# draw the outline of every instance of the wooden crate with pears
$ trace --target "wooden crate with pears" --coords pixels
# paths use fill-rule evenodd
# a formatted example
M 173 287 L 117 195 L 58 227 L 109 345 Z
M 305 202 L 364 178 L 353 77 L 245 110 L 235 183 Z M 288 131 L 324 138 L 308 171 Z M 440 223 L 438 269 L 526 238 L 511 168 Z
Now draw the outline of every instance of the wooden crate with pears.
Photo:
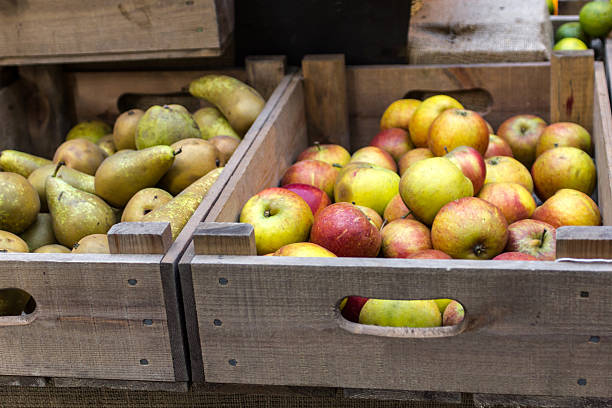
M 198 223 L 203 219 L 289 85 L 292 76 L 285 76 L 285 57 L 249 58 L 245 68 L 208 71 L 57 72 L 52 69 L 20 68 L 20 79 L 0 91 L 0 96 L 12 109 L 12 113 L 0 111 L 7 128 L 19 120 L 27 123 L 24 134 L 10 132 L 4 142 L 15 142 L 0 153 L 0 216 L 1 222 L 0 253 L 0 320 L 3 355 L 0 376 L 53 377 L 55 385 L 93 385 L 123 380 L 128 387 L 141 380 L 135 387 L 171 386 L 188 380 L 177 270 L 177 263 Z M 67 134 L 61 130 L 72 118 L 79 122 Z M 246 83 L 260 90 L 265 99 Z
M 179 265 L 194 382 L 342 388 L 345 396 L 404 399 L 403 391 L 436 391 L 460 397 L 460 393 L 473 393 L 483 405 L 487 394 L 583 397 L 612 397 L 610 330 L 612 277 L 611 217 L 612 120 L 603 64 L 590 51 L 556 52 L 550 62 L 443 66 L 345 66 L 343 55 L 306 56 L 302 65 L 302 75 L 295 77 L 198 230 Z M 549 139 L 540 137 L 549 123 L 574 122 L 570 127 L 592 143 L 595 160 L 578 147 L 558 147 L 536 157 L 536 143 L 560 143 L 554 131 Z M 463 308 L 463 317 L 441 326 L 443 301 L 436 302 L 429 319 L 410 312 L 407 300 L 418 300 L 431 309 L 432 299 L 455 299 Z M 389 105 L 398 99 L 422 99 L 409 121 L 388 113 L 382 118 L 407 129 L 381 132 L 381 117 Z M 324 173 L 307 166 L 330 167 L 303 159 L 314 158 L 347 165 L 328 185 Z M 421 224 L 406 235 L 405 246 L 393 244 L 392 225 Z M 398 154 L 421 156 L 399 176 L 383 166 L 396 170 Z M 535 176 L 535 189 L 544 202 L 537 210 L 528 166 L 535 161 L 545 176 Z M 570 190 L 559 175 L 582 172 L 587 182 Z M 509 228 L 536 213 L 536 233 Z M 313 184 L 326 193 L 307 197 L 308 188 L 276 188 L 287 183 Z M 471 171 L 465 147 L 466 137 L 479 159 Z M 484 119 L 502 135 L 507 144 L 491 141 Z M 584 165 L 561 165 L 572 154 L 580 157 Z M 363 161 L 377 164 L 347 164 L 356 150 Z M 512 191 L 490 189 L 509 182 L 517 188 Z M 378 173 L 378 177 L 359 179 L 358 174 Z M 425 243 L 421 242 L 418 228 L 427 230 Z M 525 204 L 506 205 L 504 196 Z M 381 256 L 413 257 L 422 259 L 386 259 Z M 356 204 L 375 209 L 368 215 L 367 209 L 356 210 Z M 384 146 L 388 154 L 372 148 L 366 145 Z M 536 115 L 518 120 L 509 118 L 525 114 Z M 492 156 L 483 161 L 489 142 Z M 563 190 L 578 198 L 565 200 Z M 386 222 L 380 233 L 374 222 Z M 459 125 L 475 118 L 476 125 Z M 499 260 L 489 259 L 511 250 Z M 478 175 L 483 163 L 488 173 Z M 409 100 L 404 111 L 411 116 Z M 556 202 L 567 209 L 554 210 Z M 391 204 L 399 192 L 397 207 Z M 349 202 L 327 205 L 333 200 Z

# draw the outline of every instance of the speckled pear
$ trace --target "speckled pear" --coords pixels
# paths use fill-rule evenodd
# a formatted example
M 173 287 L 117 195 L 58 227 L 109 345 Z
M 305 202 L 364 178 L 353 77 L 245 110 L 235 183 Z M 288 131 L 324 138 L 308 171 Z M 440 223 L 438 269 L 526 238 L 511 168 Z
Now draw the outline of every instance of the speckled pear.
M 33 171 L 45 165 L 53 163 L 50 160 L 23 152 L 12 150 L 4 150 L 0 155 L 0 167 L 3 171 L 17 173 L 27 178 Z
M 94 181 L 94 176 L 84 173 L 66 166 L 61 166 L 57 172 L 57 177 L 62 179 L 72 186 L 89 193 L 95 194 Z M 48 210 L 45 187 L 47 177 L 52 176 L 58 166 L 55 164 L 51 164 L 42 167 L 32 172 L 28 178 L 28 180 L 36 190 L 38 192 L 41 205 L 41 211 L 46 211 Z
M 52 218 L 49 213 L 39 213 L 34 223 L 19 236 L 27 243 L 30 251 L 33 251 L 43 246 L 57 243 L 53 229 Z
M 9 172 L 0 172 L 0 230 L 5 230 L 15 234 L 19 234 L 26 230 L 35 220 L 40 209 L 40 201 L 37 192 L 27 180 L 27 179 L 18 174 Z
M 240 140 L 240 136 L 236 133 L 227 120 L 216 107 L 204 107 L 193 113 L 193 117 L 201 130 L 202 138 L 208 140 L 216 136 L 223 135 L 235 138 L 235 139 Z
M 200 130 L 197 124 L 190 115 L 179 109 L 173 109 L 168 106 L 161 106 L 155 105 L 148 109 L 138 122 L 135 137 L 135 145 L 138 150 L 159 145 L 170 145 L 180 140 L 188 138 L 201 138 Z

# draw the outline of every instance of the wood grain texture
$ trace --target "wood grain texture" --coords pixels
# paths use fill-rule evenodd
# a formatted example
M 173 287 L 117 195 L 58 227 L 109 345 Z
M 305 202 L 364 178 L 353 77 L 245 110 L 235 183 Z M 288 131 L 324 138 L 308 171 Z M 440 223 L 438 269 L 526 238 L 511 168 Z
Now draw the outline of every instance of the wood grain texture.
M 559 0 L 558 5 L 558 13 L 560 16 L 565 15 L 578 15 L 581 9 L 585 4 L 589 2 L 589 0 Z
M 172 237 L 170 223 L 166 222 L 124 222 L 113 225 L 107 234 L 111 254 L 165 254 L 172 244 Z
M 606 80 L 603 63 L 599 62 L 595 62 L 594 101 L 594 116 L 592 137 L 595 151 L 595 158 L 597 169 L 597 186 L 598 204 L 603 220 L 603 225 L 612 225 L 612 119 L 610 103 L 610 97 L 608 91 L 609 84 Z
M 320 386 L 341 386 L 356 388 L 423 390 L 449 392 L 502 393 L 609 397 L 612 391 L 612 347 L 607 340 L 612 334 L 608 295 L 612 287 L 612 265 L 594 263 L 587 268 L 573 264 L 479 261 L 415 261 L 384 259 L 293 259 L 281 257 L 227 257 L 195 256 L 192 262 L 193 284 L 207 381 L 217 382 Z M 339 328 L 334 318 L 335 304 L 346 295 L 394 299 L 455 298 L 465 306 L 469 327 L 459 336 L 434 339 L 404 339 L 350 334 Z M 453 372 L 452 376 L 439 376 L 440 372 Z M 221 326 L 213 325 L 214 318 L 223 322 Z M 368 376 L 361 375 L 367 366 Z
M 385 110 L 393 101 L 403 98 L 406 94 L 416 91 L 431 92 L 436 94 L 463 91 L 457 97 L 467 109 L 477 110 L 495 129 L 508 117 L 522 113 L 531 113 L 548 120 L 550 115 L 550 63 L 518 63 L 516 64 L 492 64 L 433 66 L 413 66 L 407 65 L 347 67 L 347 84 L 350 120 L 351 140 L 351 147 L 355 149 L 365 146 L 378 131 L 380 118 Z M 487 94 L 487 106 L 475 107 L 470 101 L 475 92 Z M 521 84 L 521 89 L 530 91 L 518 92 L 517 84 Z
M 612 227 L 559 227 L 556 232 L 556 254 L 557 258 L 577 258 L 592 259 L 596 258 L 607 259 L 612 259 Z
M 349 133 L 345 59 L 343 54 L 332 54 L 322 55 L 306 55 L 302 61 L 302 70 L 304 78 L 304 90 L 309 139 L 311 143 L 315 142 L 337 144 L 349 149 L 351 149 Z
M 594 58 L 592 49 L 582 51 L 554 51 L 551 56 L 550 119 L 551 123 L 568 121 L 580 124 L 590 132 L 593 132 L 593 120 Z
M 159 269 L 161 255 L 87 255 L 77 256 L 69 254 L 7 254 L 0 258 L 0 280 L 3 286 L 19 288 L 31 294 L 36 302 L 35 319 L 26 326 L 2 327 L 0 331 L 0 371 L 3 375 L 90 378 L 154 381 L 174 381 L 175 377 L 168 333 L 168 324 Z
M 13 149 L 23 151 L 32 151 L 36 149 L 30 137 L 28 129 L 27 105 L 23 102 L 28 100 L 31 95 L 23 81 L 16 81 L 7 86 L 0 87 L 0 123 L 3 123 L 0 127 L 0 150 L 9 149 Z M 50 158 L 51 151 L 45 149 L 44 155 Z
M 0 65 L 56 63 L 178 57 L 213 56 L 221 55 L 233 30 L 233 0 L 208 0 L 193 2 L 174 0 L 162 2 L 150 0 L 126 1 L 121 3 L 98 0 L 94 2 L 84 2 L 73 0 L 62 0 L 51 3 L 44 0 L 30 0 L 26 2 L 11 2 L 0 10 Z
M 177 382 L 142 381 L 116 380 L 105 380 L 81 378 L 63 378 L 59 377 L 52 379 L 53 386 L 60 388 L 104 388 L 124 390 L 135 391 L 147 391 L 184 392 L 188 392 L 188 383 L 183 381 Z
M 544 408 L 607 408 L 612 404 L 612 400 L 605 398 L 567 397 L 543 396 L 500 395 L 498 394 L 473 394 L 473 401 L 476 408 L 500 408 L 504 407 L 519 408 L 537 407 Z
M 0 376 L 0 386 L 9 386 L 32 387 L 44 387 L 48 386 L 48 380 L 42 377 L 4 376 Z
M 255 243 L 254 229 L 252 225 L 241 223 L 218 223 L 208 222 L 206 223 L 201 223 L 195 231 L 193 237 L 194 248 L 195 254 L 202 255 L 257 255 Z
M 285 76 L 286 68 L 286 56 L 248 56 L 245 60 L 247 75 L 249 84 L 257 90 L 265 100 L 269 99 L 273 92 Z
M 460 404 L 462 400 L 461 393 L 452 393 L 425 391 L 407 391 L 389 390 L 359 389 L 351 388 L 343 390 L 343 396 L 346 398 L 358 399 L 379 400 L 410 401 L 430 401 L 438 403 L 451 403 Z

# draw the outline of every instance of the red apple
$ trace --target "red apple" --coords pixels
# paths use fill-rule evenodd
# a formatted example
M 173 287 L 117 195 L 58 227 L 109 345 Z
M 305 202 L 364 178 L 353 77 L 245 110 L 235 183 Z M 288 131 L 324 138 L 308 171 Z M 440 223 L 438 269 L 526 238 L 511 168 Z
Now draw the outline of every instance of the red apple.
M 457 109 L 463 109 L 463 107 L 458 101 L 451 97 L 446 95 L 435 95 L 424 100 L 415 110 L 409 122 L 409 129 L 411 140 L 416 147 L 428 147 L 429 130 L 432 123 L 441 113 L 448 109 L 454 108 Z
M 489 183 L 484 186 L 478 197 L 487 201 L 499 208 L 509 224 L 519 220 L 531 217 L 536 207 L 535 201 L 530 192 L 522 186 L 516 183 Z
M 306 184 L 295 183 L 293 184 L 288 184 L 281 187 L 294 192 L 304 199 L 307 203 L 311 209 L 313 214 L 315 214 L 321 209 L 331 204 L 331 200 L 327 194 L 320 189 L 316 187 Z
M 381 236 L 379 231 L 361 210 L 351 203 L 340 202 L 331 205 L 318 212 L 314 221 L 310 236 L 310 242 L 320 245 L 341 257 L 377 257 L 381 244 Z
M 391 258 L 405 258 L 414 253 L 423 250 L 432 248 L 430 233 L 429 229 L 423 224 L 415 220 L 402 219 L 398 219 L 391 222 L 384 227 L 381 232 L 382 240 L 382 252 L 384 257 Z
M 445 310 L 443 314 L 443 321 L 442 326 L 449 326 L 456 325 L 462 322 L 464 318 L 464 309 L 462 305 L 458 302 L 453 300 L 448 305 Z
M 429 249 L 425 250 L 422 250 L 414 253 L 408 256 L 407 259 L 452 259 L 452 257 L 445 253 L 441 251 L 433 249 Z
M 383 215 L 384 220 L 390 222 L 401 218 L 410 219 L 414 219 L 414 216 L 412 216 L 411 212 L 402 200 L 401 196 L 398 192 L 389 202 L 385 208 Z
M 591 136 L 587 130 L 578 124 L 569 122 L 557 122 L 546 127 L 540 137 L 536 146 L 536 157 L 539 157 L 544 152 L 553 148 L 562 147 L 573 147 L 578 148 L 591 155 L 593 153 Z
M 331 165 L 345 166 L 350 160 L 351 155 L 345 148 L 339 145 L 331 144 L 320 144 L 315 142 L 314 146 L 309 147 L 299 155 L 297 161 L 310 160 L 318 160 L 323 161 Z
M 536 157 L 536 146 L 539 138 L 547 125 L 544 120 L 534 115 L 525 114 L 514 116 L 503 122 L 498 129 L 497 135 L 509 143 L 514 157 L 528 168 L 530 168 Z
M 322 247 L 316 244 L 308 242 L 298 242 L 286 245 L 285 245 L 280 248 L 271 255 L 276 256 L 306 257 L 337 257 L 333 253 Z
M 394 172 L 397 172 L 397 166 L 392 156 L 384 150 L 378 147 L 374 146 L 366 146 L 354 152 L 351 158 L 350 162 L 364 162 L 374 164 L 381 167 L 388 169 Z
M 597 171 L 593 159 L 584 151 L 574 147 L 558 147 L 546 151 L 537 158 L 532 168 L 531 173 L 535 186 L 536 193 L 541 200 L 546 200 L 554 194 L 558 190 L 566 188 L 581 191 L 588 195 L 592 194 L 595 188 Z
M 297 194 L 284 188 L 268 188 L 251 197 L 243 207 L 240 216 L 240 222 L 251 224 L 254 228 L 255 240 L 258 254 L 267 254 L 275 251 L 285 245 L 296 242 L 307 241 L 313 221 L 313 215 L 308 204 Z
M 596 226 L 601 225 L 601 215 L 598 207 L 590 197 L 580 191 L 569 189 L 562 189 L 557 192 L 534 211 L 532 218 L 538 220 L 546 222 L 556 228 L 563 226 Z
M 379 214 L 374 210 L 368 207 L 359 205 L 356 205 L 360 210 L 364 212 L 364 213 L 373 224 L 376 228 L 380 230 L 382 228 L 383 220 Z
M 408 133 L 404 130 L 400 128 L 391 128 L 380 131 L 370 142 L 370 146 L 375 146 L 380 148 L 390 154 L 395 161 L 399 161 L 402 155 L 414 148 L 414 146 L 411 141 Z
M 486 201 L 475 197 L 466 197 L 450 202 L 440 209 L 433 222 L 431 232 L 433 247 L 446 253 L 454 258 L 465 259 L 490 259 L 502 252 L 508 240 L 507 222 L 499 209 Z
M 503 139 L 493 134 L 489 134 L 489 144 L 484 156 L 485 159 L 490 157 L 497 156 L 504 156 L 513 157 L 512 150 L 509 144 Z
M 431 125 L 428 136 L 428 145 L 433 154 L 437 156 L 443 156 L 447 153 L 460 146 L 468 146 L 474 148 L 483 156 L 487 149 L 489 141 L 489 131 L 483 118 L 477 113 L 469 110 L 459 109 L 449 109 L 440 114 Z
M 400 128 L 408 130 L 409 126 L 409 121 L 417 107 L 421 104 L 421 100 L 411 99 L 402 99 L 395 101 L 386 109 L 381 118 L 380 125 L 380 129 L 383 130 L 391 128 Z
M 332 199 L 333 197 L 334 186 L 338 173 L 335 167 L 325 162 L 318 160 L 305 160 L 297 162 L 287 169 L 284 174 L 281 181 L 281 185 L 294 184 L 306 184 L 314 186 L 324 191 Z
M 505 252 L 498 255 L 495 257 L 491 259 L 494 260 L 513 260 L 534 261 L 539 260 L 535 257 L 531 255 L 525 253 L 519 252 Z
M 427 148 L 416 148 L 405 153 L 400 159 L 398 163 L 400 176 L 413 164 L 421 160 L 434 157 L 433 153 Z
M 352 322 L 357 323 L 359 322 L 359 315 L 363 306 L 369 299 L 364 297 L 354 296 L 348 296 L 344 305 L 341 309 L 341 315 L 346 319 Z
M 472 183 L 474 190 L 474 194 L 478 194 L 482 187 L 486 178 L 486 167 L 485 162 L 481 154 L 474 148 L 466 146 L 459 146 L 444 156 L 458 166 L 466 177 L 469 178 Z
M 509 236 L 506 251 L 519 252 L 531 255 L 540 260 L 556 260 L 556 229 L 551 225 L 545 222 L 532 219 L 525 219 L 510 224 L 508 228 Z

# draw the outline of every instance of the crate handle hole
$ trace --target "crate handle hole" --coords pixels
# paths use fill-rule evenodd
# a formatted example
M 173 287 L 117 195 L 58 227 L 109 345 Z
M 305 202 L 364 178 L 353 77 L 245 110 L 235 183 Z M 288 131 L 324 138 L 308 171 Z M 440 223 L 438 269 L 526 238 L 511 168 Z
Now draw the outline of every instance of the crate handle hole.
M 457 100 L 467 109 L 475 111 L 484 116 L 491 112 L 493 104 L 493 97 L 487 90 L 480 88 L 475 88 L 471 89 L 442 91 L 442 90 L 431 91 L 429 90 L 411 90 L 404 95 L 404 99 L 416 99 L 423 100 L 432 96 L 444 94 L 449 96 Z
M 15 288 L 8 288 L 4 289 L 0 289 L 0 326 L 13 326 L 30 324 L 36 318 L 36 301 L 29 293 L 21 289 Z
M 448 337 L 457 335 L 464 331 L 467 326 L 468 317 L 467 312 L 461 303 L 452 299 L 428 299 L 402 300 L 369 298 L 357 296 L 346 296 L 338 301 L 335 308 L 336 316 L 336 321 L 339 327 L 354 334 L 362 334 L 383 337 L 416 338 L 425 338 Z M 413 327 L 415 318 L 420 321 L 419 325 L 428 327 Z M 443 321 L 447 325 L 442 325 Z

